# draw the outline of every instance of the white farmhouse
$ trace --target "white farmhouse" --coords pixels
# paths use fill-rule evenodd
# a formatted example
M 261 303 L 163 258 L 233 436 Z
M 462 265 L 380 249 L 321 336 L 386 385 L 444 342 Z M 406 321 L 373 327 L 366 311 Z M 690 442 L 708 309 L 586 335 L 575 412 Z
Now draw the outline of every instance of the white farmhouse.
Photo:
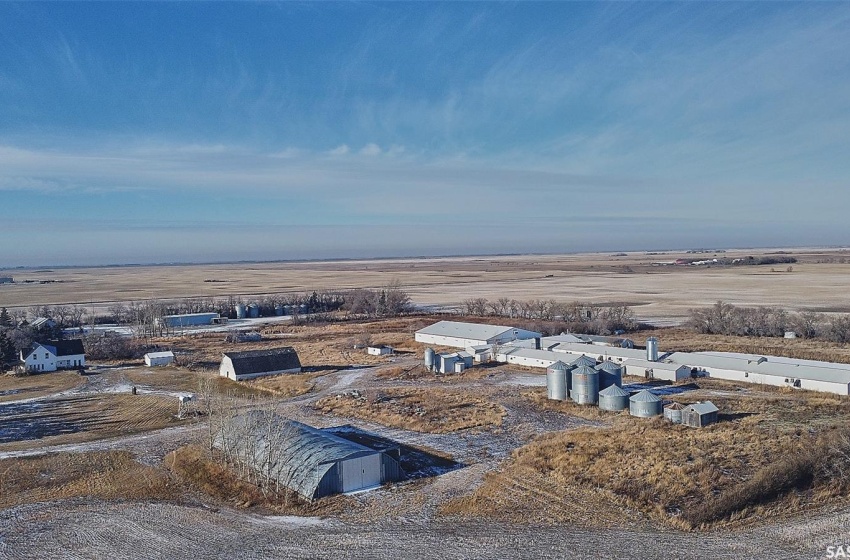
M 512 327 L 448 321 L 441 321 L 415 332 L 415 340 L 421 343 L 461 348 L 465 349 L 470 347 L 505 343 L 517 340 L 538 339 L 542 337 L 540 333 Z
M 22 367 L 30 372 L 48 372 L 60 369 L 85 367 L 85 355 L 82 340 L 78 339 L 70 340 L 55 340 L 42 343 L 33 343 L 29 350 L 21 351 L 20 358 Z

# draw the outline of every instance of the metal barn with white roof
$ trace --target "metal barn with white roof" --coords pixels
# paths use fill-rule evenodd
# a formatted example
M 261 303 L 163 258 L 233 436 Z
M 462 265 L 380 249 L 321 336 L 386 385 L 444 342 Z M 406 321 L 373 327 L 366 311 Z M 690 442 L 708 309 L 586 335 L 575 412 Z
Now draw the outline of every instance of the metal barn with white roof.
M 516 340 L 537 339 L 543 337 L 540 333 L 512 327 L 449 321 L 441 321 L 415 332 L 415 341 L 422 343 L 442 346 L 455 347 L 464 349 L 468 347 L 495 344 L 502 344 Z

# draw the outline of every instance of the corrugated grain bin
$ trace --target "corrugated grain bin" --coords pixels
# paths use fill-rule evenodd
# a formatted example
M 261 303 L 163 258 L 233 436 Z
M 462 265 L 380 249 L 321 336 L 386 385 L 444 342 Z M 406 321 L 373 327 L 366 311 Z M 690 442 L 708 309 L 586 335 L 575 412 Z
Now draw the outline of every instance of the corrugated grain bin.
M 568 388 L 568 373 L 566 364 L 558 360 L 547 369 L 547 394 L 549 399 L 556 400 L 567 400 Z
M 637 417 L 646 418 L 657 416 L 662 414 L 662 399 L 647 390 L 642 390 L 630 398 L 630 414 Z
M 248 316 L 251 318 L 258 318 L 260 310 L 259 305 L 255 304 L 250 304 L 248 307 Z
M 239 319 L 243 319 L 247 317 L 247 306 L 243 304 L 237 304 L 235 307 L 236 314 L 236 318 Z
M 598 399 L 600 409 L 608 411 L 620 411 L 629 408 L 629 393 L 617 385 L 612 385 L 600 391 Z
M 426 348 L 424 352 L 424 361 L 425 367 L 429 370 L 433 371 L 434 366 L 435 362 L 435 356 L 436 354 L 433 348 Z
M 613 385 L 620 387 L 622 387 L 622 367 L 610 361 L 606 361 L 596 367 L 596 368 L 599 373 L 599 383 L 600 391 Z
M 572 400 L 581 405 L 595 404 L 598 400 L 599 386 L 599 374 L 594 368 L 584 365 L 576 368 L 571 372 L 572 386 L 570 394 Z
M 682 411 L 685 407 L 679 403 L 673 403 L 664 407 L 663 412 L 665 419 L 666 419 L 675 424 L 680 424 L 682 421 Z

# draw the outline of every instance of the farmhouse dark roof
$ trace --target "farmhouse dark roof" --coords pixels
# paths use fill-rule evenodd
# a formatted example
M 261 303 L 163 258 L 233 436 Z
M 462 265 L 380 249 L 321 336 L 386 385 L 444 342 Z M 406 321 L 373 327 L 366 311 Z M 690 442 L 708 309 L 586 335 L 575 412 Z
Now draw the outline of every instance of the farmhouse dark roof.
M 70 339 L 68 340 L 50 340 L 41 344 L 44 346 L 48 346 L 55 349 L 55 354 L 57 357 L 74 355 L 80 355 L 85 354 L 83 343 L 81 339 Z
M 230 352 L 225 352 L 224 356 L 230 358 L 235 374 L 241 375 L 277 371 L 301 368 L 301 363 L 295 350 L 291 347 L 282 347 L 280 348 L 248 351 Z

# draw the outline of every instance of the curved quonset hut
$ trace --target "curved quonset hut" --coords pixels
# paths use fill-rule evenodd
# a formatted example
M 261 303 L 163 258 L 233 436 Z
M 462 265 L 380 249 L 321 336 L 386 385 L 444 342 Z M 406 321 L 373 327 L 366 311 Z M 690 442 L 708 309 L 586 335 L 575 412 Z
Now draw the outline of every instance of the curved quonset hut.
M 334 494 L 374 488 L 386 482 L 401 480 L 404 475 L 399 463 L 399 449 L 373 449 L 319 429 L 266 412 L 253 411 L 236 418 L 231 425 L 216 436 L 215 445 L 220 448 L 227 446 L 229 452 L 242 462 L 246 462 L 261 474 L 311 500 Z

